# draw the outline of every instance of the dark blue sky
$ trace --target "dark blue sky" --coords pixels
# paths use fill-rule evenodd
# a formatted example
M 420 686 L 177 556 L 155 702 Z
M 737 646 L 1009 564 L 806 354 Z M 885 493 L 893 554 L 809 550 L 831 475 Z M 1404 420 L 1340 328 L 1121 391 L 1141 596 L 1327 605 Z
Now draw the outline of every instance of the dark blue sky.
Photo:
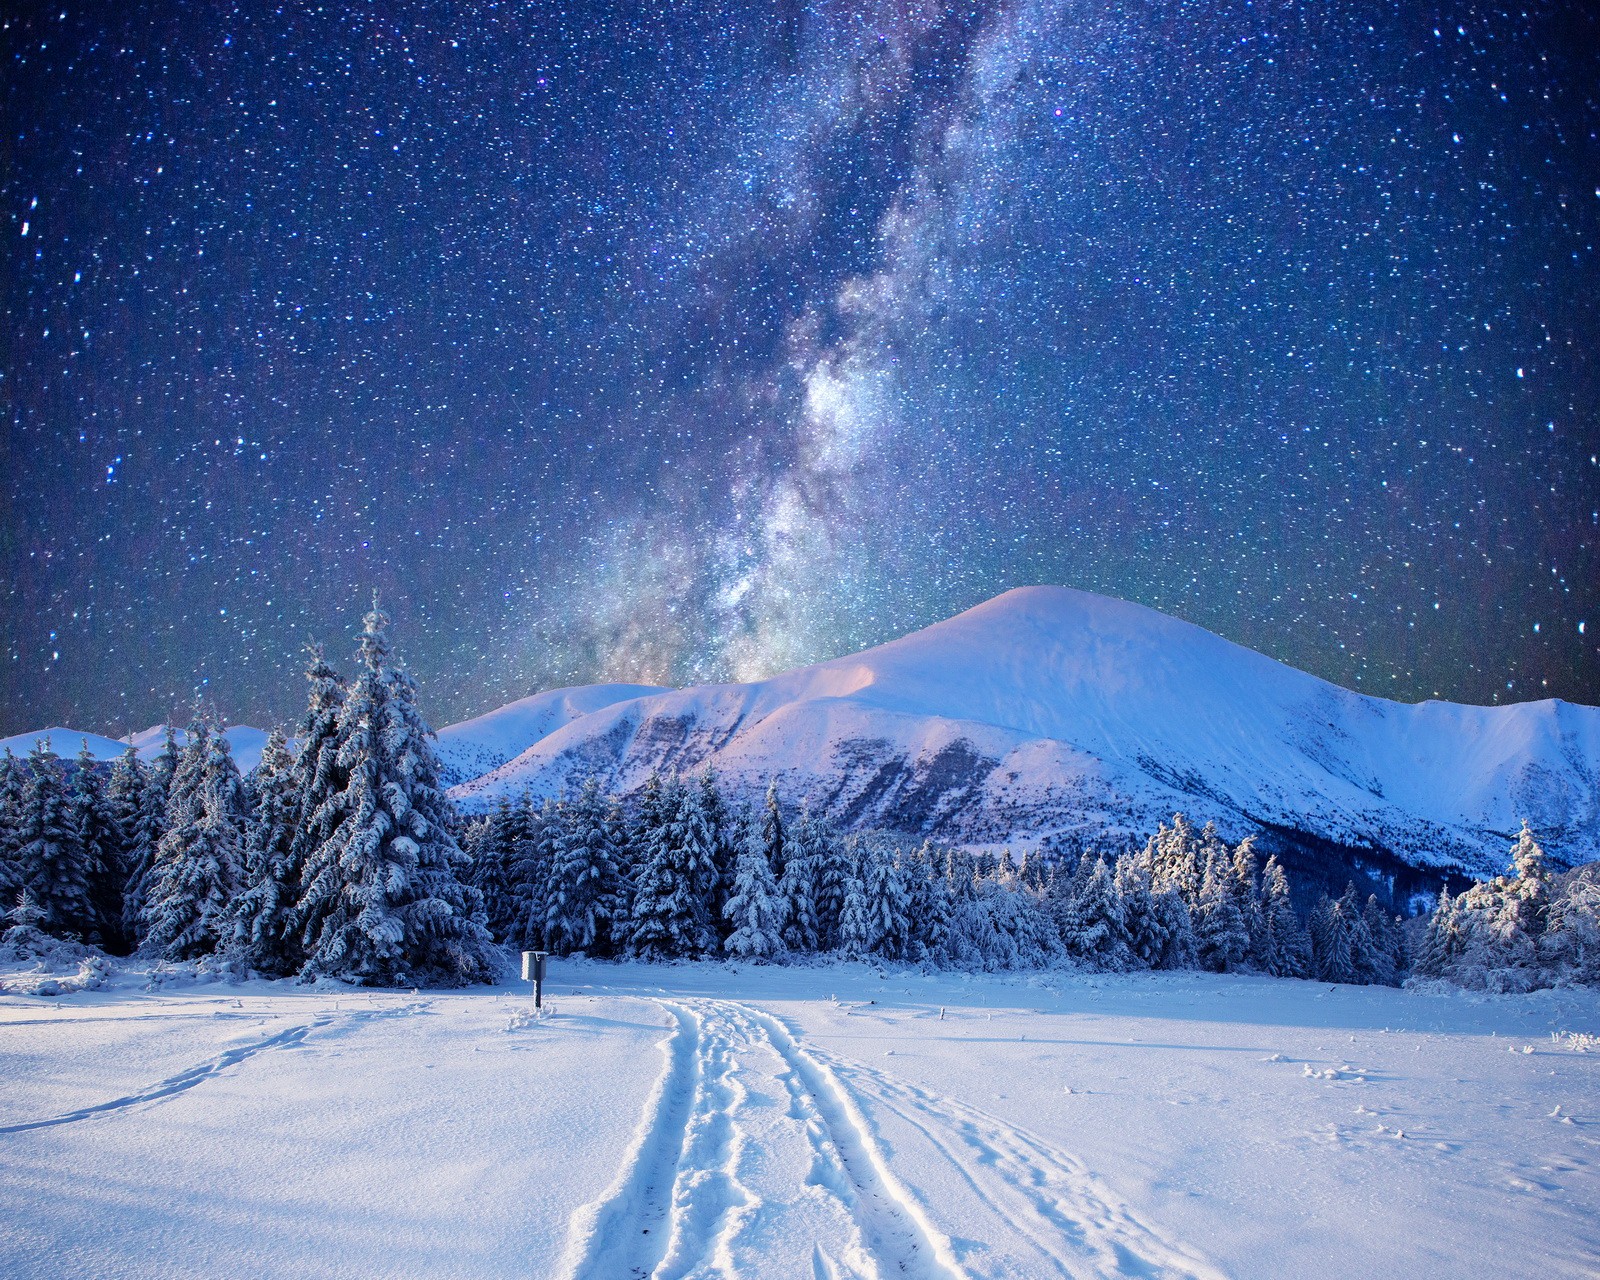
M 3 537 L 3 733 L 55 722 L 119 732 L 187 711 L 199 690 L 229 718 L 260 723 L 298 713 L 300 645 L 318 636 L 342 659 L 370 588 L 381 588 L 433 719 L 442 723 L 555 683 L 749 677 L 884 641 L 1023 583 L 1058 582 L 1146 602 L 1348 686 L 1400 698 L 1600 700 L 1600 446 L 1596 245 L 1600 232 L 1600 28 L 1586 5 L 1139 4 L 726 6 L 692 4 L 26 6 L 4 17 Z

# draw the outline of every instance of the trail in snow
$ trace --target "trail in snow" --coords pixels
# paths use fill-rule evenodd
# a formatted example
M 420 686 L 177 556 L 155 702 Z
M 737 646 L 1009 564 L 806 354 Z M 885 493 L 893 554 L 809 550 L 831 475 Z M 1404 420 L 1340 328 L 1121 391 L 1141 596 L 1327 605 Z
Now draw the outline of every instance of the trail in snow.
M 1148 1277 L 1152 1280 L 1220 1280 L 1218 1270 L 1141 1221 L 1077 1160 L 1023 1129 L 870 1067 L 806 1047 L 788 1025 L 764 1012 L 730 1000 L 656 1000 L 675 1024 L 662 1048 L 667 1060 L 621 1174 L 603 1197 L 574 1216 L 564 1274 L 571 1280 L 692 1280 L 811 1276 L 818 1280 L 969 1280 L 973 1276 Z M 970 1192 L 974 1219 L 964 1220 L 965 1250 L 961 1255 L 892 1168 L 863 1104 L 899 1117 Z
M 313 1032 L 332 1025 L 414 1013 L 426 1006 L 418 1005 L 389 1009 L 378 1009 L 325 1014 L 310 1022 L 287 1028 L 262 1040 L 228 1050 L 217 1056 L 157 1082 L 136 1093 L 43 1119 L 0 1126 L 0 1135 L 27 1131 L 73 1123 L 148 1102 L 159 1101 L 183 1092 L 262 1052 L 296 1046 Z
M 699 1063 L 699 1023 L 676 1005 L 658 1001 L 673 1019 L 669 1035 L 657 1045 L 667 1062 L 650 1096 L 632 1146 L 615 1181 L 599 1200 L 579 1209 L 574 1216 L 560 1273 L 575 1280 L 627 1280 L 652 1276 L 666 1249 L 672 1189 L 683 1151 Z
M 812 1276 L 822 1280 L 962 1280 L 949 1246 L 891 1174 L 864 1121 L 824 1068 L 799 1049 L 787 1031 L 765 1016 L 733 1002 L 685 999 L 659 1002 L 676 1024 L 662 1047 L 668 1063 L 647 1103 L 636 1141 L 617 1180 L 602 1198 L 575 1214 L 562 1274 L 572 1280 L 650 1277 L 654 1280 L 702 1280 L 709 1277 Z
M 1039 1276 L 1189 1278 L 1196 1280 L 1222 1280 L 1223 1274 L 1192 1251 L 1166 1240 L 1140 1220 L 1075 1158 L 1025 1130 L 966 1104 L 906 1082 L 880 1070 L 818 1051 L 817 1058 L 830 1064 L 837 1078 L 901 1118 L 949 1160 L 980 1202 L 1001 1219 L 1009 1238 L 1031 1250 L 1025 1274 Z M 1006 1258 L 995 1275 L 1016 1276 L 1021 1258 Z

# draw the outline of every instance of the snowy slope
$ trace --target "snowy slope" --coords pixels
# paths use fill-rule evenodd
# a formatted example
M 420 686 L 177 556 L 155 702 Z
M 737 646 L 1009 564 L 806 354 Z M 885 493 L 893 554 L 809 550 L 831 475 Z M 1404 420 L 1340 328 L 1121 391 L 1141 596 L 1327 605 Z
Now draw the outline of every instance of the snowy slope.
M 1099 837 L 1108 829 L 1139 835 L 1179 809 L 1237 836 L 1264 825 L 1351 847 L 1384 849 L 1412 866 L 1459 867 L 1478 873 L 1500 870 L 1511 835 L 1526 816 L 1554 856 L 1572 863 L 1600 856 L 1600 710 L 1552 701 L 1488 708 L 1434 702 L 1406 705 L 1352 693 L 1143 606 L 1062 588 L 1016 589 L 952 619 L 872 650 L 750 684 L 707 686 L 628 697 L 571 719 L 506 763 L 454 791 L 469 809 L 508 791 L 552 795 L 595 773 L 608 788 L 632 791 L 655 769 L 691 771 L 710 765 L 735 788 L 762 786 L 775 775 L 787 800 L 809 803 L 849 826 L 882 826 L 964 843 L 1034 843 L 1051 836 Z
M 159 753 L 164 741 L 165 725 L 155 725 L 119 741 L 100 735 L 56 726 L 13 736 L 0 741 L 0 753 L 9 748 L 17 757 L 25 757 L 39 738 L 49 739 L 51 748 L 58 756 L 74 759 L 86 740 L 91 756 L 99 761 L 112 761 L 121 755 L 131 740 L 141 759 L 147 761 Z M 258 765 L 267 737 L 266 732 L 249 726 L 233 726 L 223 730 L 232 753 L 241 770 L 247 772 Z M 180 729 L 175 732 L 176 743 L 181 746 L 187 742 L 187 733 Z
M 583 716 L 626 700 L 663 692 L 658 686 L 608 684 L 547 691 L 512 703 L 481 716 L 445 728 L 438 732 L 436 746 L 446 779 L 452 784 L 482 776 L 509 762 L 533 744 Z

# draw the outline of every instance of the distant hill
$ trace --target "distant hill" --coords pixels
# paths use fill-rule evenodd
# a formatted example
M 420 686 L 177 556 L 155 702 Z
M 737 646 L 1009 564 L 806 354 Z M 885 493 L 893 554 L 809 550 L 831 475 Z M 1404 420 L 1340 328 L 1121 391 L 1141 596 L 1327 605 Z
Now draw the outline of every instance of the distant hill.
M 1267 829 L 1301 849 L 1372 853 L 1410 867 L 1483 874 L 1499 871 L 1522 819 L 1527 817 L 1554 857 L 1570 864 L 1600 856 L 1600 710 L 1551 700 L 1493 708 L 1433 702 L 1406 705 L 1345 690 L 1149 608 L 1065 588 L 1039 587 L 1014 590 L 947 621 L 871 650 L 756 682 L 618 696 L 617 686 L 601 687 L 604 704 L 537 737 L 504 763 L 454 789 L 463 806 L 483 806 L 505 791 L 553 795 L 594 773 L 609 789 L 632 792 L 654 770 L 714 768 L 734 789 L 760 787 L 775 776 L 787 801 L 806 803 L 850 827 L 878 826 L 965 844 L 1102 843 L 1109 833 L 1138 838 L 1179 809 L 1234 836 Z M 580 707 L 587 690 L 565 690 L 562 705 Z M 502 735 L 493 754 L 506 754 L 518 741 Z

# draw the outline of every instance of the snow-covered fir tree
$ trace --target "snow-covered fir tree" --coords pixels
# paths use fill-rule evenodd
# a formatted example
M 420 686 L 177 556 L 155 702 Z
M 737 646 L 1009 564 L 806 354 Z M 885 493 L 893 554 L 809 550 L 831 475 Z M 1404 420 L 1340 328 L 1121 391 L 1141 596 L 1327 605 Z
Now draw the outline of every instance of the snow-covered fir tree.
M 116 923 L 116 932 L 127 947 L 133 940 L 126 930 L 126 889 L 133 876 L 138 857 L 138 842 L 146 788 L 146 772 L 131 742 L 111 765 L 104 791 L 104 815 L 117 851 L 121 882 L 118 886 L 119 918 Z
M 783 939 L 786 948 L 801 953 L 817 952 L 822 946 L 823 932 L 819 924 L 818 907 L 825 862 L 828 856 L 826 831 L 820 822 L 804 812 L 787 832 L 786 849 L 781 850 L 783 871 L 779 888 Z M 769 868 L 773 866 L 773 850 L 768 846 L 769 823 L 756 824 L 756 835 Z
M 170 724 L 164 726 L 162 747 L 144 770 L 144 786 L 137 820 L 126 850 L 127 877 L 123 894 L 123 934 L 135 949 L 143 943 L 145 936 L 144 909 L 149 877 L 160 842 L 167 830 L 167 817 L 173 780 L 176 774 L 180 757 L 174 729 Z
M 565 837 L 565 816 L 563 806 L 554 799 L 545 799 L 536 811 L 531 798 L 525 793 L 521 800 L 509 808 L 504 824 L 496 817 L 493 839 L 510 865 L 514 903 L 509 939 L 521 949 L 547 949 L 545 935 L 551 874 Z
M 914 953 L 911 958 L 921 963 L 934 962 L 942 957 L 948 942 L 951 908 L 948 889 L 942 870 L 942 859 L 929 841 L 925 841 L 919 849 L 905 859 L 904 866 L 909 915 L 914 924 L 912 942 Z
M 1132 958 L 1123 900 L 1117 892 L 1112 872 L 1101 855 L 1090 859 L 1086 855 L 1080 862 L 1080 871 L 1063 884 L 1067 898 L 1056 910 L 1061 942 L 1068 956 L 1083 964 L 1115 970 L 1127 968 Z
M 1239 883 L 1235 876 L 1233 858 L 1219 841 L 1208 841 L 1204 876 L 1199 900 L 1195 912 L 1195 931 L 1201 962 L 1213 972 L 1234 972 L 1240 968 L 1250 953 L 1251 939 L 1246 916 L 1241 909 Z
M 724 911 L 725 904 L 733 891 L 740 840 L 733 817 L 721 792 L 715 772 L 708 766 L 699 776 L 700 807 L 709 836 L 713 868 L 712 893 L 709 910 L 714 930 L 720 939 L 725 938 L 731 927 Z M 626 849 L 619 847 L 619 862 L 625 861 Z
M 1157 914 L 1148 872 L 1141 857 L 1133 854 L 1124 854 L 1117 859 L 1113 873 L 1113 886 L 1123 912 L 1123 922 L 1130 962 L 1136 968 L 1154 969 L 1160 966 L 1169 944 L 1169 931 L 1164 920 Z
M 781 959 L 787 950 L 783 935 L 785 905 L 772 869 L 762 824 L 748 815 L 738 823 L 742 837 L 736 863 L 733 889 L 725 904 L 724 913 L 731 929 L 722 946 L 728 955 L 749 961 L 768 962 Z
M 1150 870 L 1153 892 L 1174 888 L 1187 905 L 1198 901 L 1203 879 L 1203 863 L 1200 840 L 1185 816 L 1179 813 L 1174 815 L 1172 826 L 1160 825 L 1146 847 L 1145 860 Z
M 1562 892 L 1552 896 L 1540 945 L 1540 956 L 1544 981 L 1549 984 L 1600 985 L 1600 882 L 1593 878 L 1593 865 L 1587 870 L 1572 874 Z
M 613 844 L 613 832 L 608 819 L 608 806 L 595 779 L 589 778 L 563 813 L 562 832 L 549 875 L 546 902 L 545 940 L 547 948 L 557 955 L 611 953 L 614 948 L 614 925 L 619 914 L 619 851 Z
M 72 821 L 66 774 L 48 739 L 37 740 L 26 761 L 26 779 L 22 794 L 22 819 L 18 834 L 18 857 L 24 885 L 43 914 L 39 928 L 56 937 L 77 938 L 87 931 L 91 917 L 90 870 Z
M 717 934 L 709 918 L 710 886 L 715 876 L 709 837 L 697 788 L 686 788 L 674 777 L 662 784 L 647 816 L 641 815 L 641 844 L 633 901 L 630 951 L 645 958 L 692 958 L 716 953 Z
M 313 642 L 306 647 L 307 708 L 298 733 L 298 746 L 287 783 L 297 821 L 290 857 L 290 871 L 303 884 L 306 864 L 332 834 L 342 815 L 338 805 L 349 778 L 340 762 L 342 744 L 341 714 L 345 697 L 345 683 L 328 661 L 322 646 Z M 303 935 L 304 923 L 297 910 L 296 931 Z M 303 942 L 296 942 L 294 949 L 303 954 Z
M 296 973 L 303 961 L 295 928 L 295 911 L 301 886 L 294 848 L 300 820 L 294 763 L 283 728 L 275 727 L 270 733 L 251 783 L 251 810 L 246 820 L 243 850 L 243 888 L 234 905 L 234 944 L 249 967 L 274 977 Z
M 1233 851 L 1231 862 L 1230 892 L 1244 925 L 1248 941 L 1242 964 L 1260 969 L 1263 949 L 1263 924 L 1259 909 L 1260 884 L 1258 859 L 1253 836 L 1247 836 Z
M 25 772 L 8 746 L 0 755 L 0 906 L 14 903 L 26 884 L 20 857 Z
M 101 772 L 84 738 L 70 778 L 68 801 L 68 821 L 87 880 L 87 909 L 80 929 L 84 940 L 105 949 L 122 950 L 122 891 L 126 878 L 120 834 L 110 818 Z
M 1525 822 L 1511 853 L 1511 874 L 1475 884 L 1453 899 L 1443 893 L 1422 944 L 1416 968 L 1419 975 L 1444 977 L 1460 985 L 1500 992 L 1522 992 L 1545 986 L 1554 980 L 1545 963 L 1549 950 L 1543 936 L 1553 915 L 1561 914 L 1552 899 L 1543 853 Z
M 1362 921 L 1367 934 L 1368 949 L 1358 969 L 1363 983 L 1381 985 L 1398 985 L 1404 973 L 1404 965 L 1401 952 L 1400 932 L 1383 909 L 1375 894 L 1370 894 L 1361 911 Z
M 1264 867 L 1260 882 L 1257 915 L 1260 922 L 1259 963 L 1263 971 L 1273 976 L 1303 978 L 1310 975 L 1310 940 L 1293 907 L 1288 879 L 1276 857 L 1270 857 Z
M 531 798 L 525 789 L 517 800 L 505 792 L 500 795 L 491 814 L 466 824 L 459 844 L 470 859 L 468 881 L 482 898 L 486 923 L 492 937 L 499 942 L 513 940 L 518 932 L 520 911 L 517 890 L 517 869 L 528 857 L 528 843 L 532 840 L 534 820 Z
M 242 779 L 221 730 L 197 718 L 188 731 L 188 740 L 180 753 L 169 794 L 166 827 L 148 874 L 143 907 L 144 948 L 165 960 L 180 961 L 211 954 L 232 936 L 232 902 L 241 885 L 244 802 Z
M 912 924 L 909 913 L 910 904 L 898 855 L 892 844 L 881 840 L 865 840 L 861 860 L 863 887 L 870 915 L 868 931 L 870 951 L 884 959 L 899 960 L 907 958 L 911 951 Z
M 467 862 L 450 831 L 450 815 L 429 730 L 416 706 L 414 681 L 391 653 L 387 616 L 375 603 L 365 618 L 358 654 L 359 670 L 338 711 L 336 770 L 344 785 L 320 807 L 329 833 L 305 862 L 299 919 L 307 958 L 304 971 L 377 986 L 416 982 L 458 984 L 486 980 L 491 975 L 490 938 L 483 923 L 480 896 L 460 879 Z
M 844 872 L 842 883 L 842 904 L 839 915 L 839 929 L 838 952 L 846 958 L 864 959 L 872 949 L 875 940 L 873 932 L 873 912 L 868 900 L 861 862 L 863 852 L 859 844 L 848 840 L 843 842 Z

